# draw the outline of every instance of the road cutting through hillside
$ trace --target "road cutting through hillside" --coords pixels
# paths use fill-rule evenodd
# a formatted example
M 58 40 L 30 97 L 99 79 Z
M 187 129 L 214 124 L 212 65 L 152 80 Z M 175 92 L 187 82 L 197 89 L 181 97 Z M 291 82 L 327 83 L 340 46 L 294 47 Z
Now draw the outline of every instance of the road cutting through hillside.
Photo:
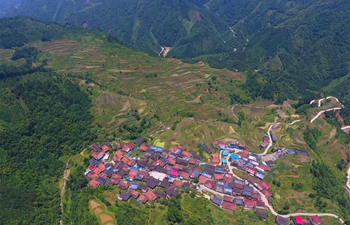
M 265 205 L 270 211 L 273 215 L 277 216 L 278 215 L 287 218 L 297 216 L 316 216 L 316 215 L 321 217 L 326 216 L 335 218 L 339 220 L 341 222 L 340 223 L 344 224 L 344 222 L 338 215 L 330 213 L 294 213 L 283 215 L 279 214 L 275 211 L 273 207 L 264 194 L 259 191 L 255 186 L 252 186 L 256 192 L 260 194 L 261 195 L 261 199 L 265 204 Z M 215 195 L 218 195 L 222 197 L 225 195 L 223 193 L 217 192 L 208 188 L 203 185 L 200 185 L 200 191 L 205 190 L 206 192 L 210 192 Z M 227 164 L 229 168 L 229 171 L 232 172 L 233 176 L 241 180 L 243 180 L 232 171 L 234 171 L 231 165 L 229 164 Z M 208 195 L 204 194 L 204 197 L 208 199 L 210 199 L 210 197 Z M 229 160 L 229 156 L 227 156 L 226 159 Z M 348 171 L 350 174 L 350 167 Z
M 269 150 L 272 146 L 273 143 L 271 135 L 271 130 L 274 125 L 277 125 L 281 123 L 276 123 L 271 125 L 270 126 L 267 133 L 269 136 L 270 141 L 267 147 L 266 147 L 264 152 L 257 155 L 262 156 L 266 155 Z

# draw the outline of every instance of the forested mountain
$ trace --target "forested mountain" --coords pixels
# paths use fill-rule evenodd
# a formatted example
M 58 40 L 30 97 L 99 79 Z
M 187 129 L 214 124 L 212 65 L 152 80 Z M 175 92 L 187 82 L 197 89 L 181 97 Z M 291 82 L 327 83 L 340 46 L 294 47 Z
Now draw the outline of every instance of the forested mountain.
M 63 24 L 67 23 L 90 28 L 97 28 L 139 48 L 154 54 L 160 52 L 161 46 L 173 47 L 168 56 L 173 57 L 186 58 L 196 61 L 201 60 L 209 62 L 212 66 L 220 68 L 228 68 L 232 70 L 259 70 L 269 84 L 266 88 L 262 86 L 255 91 L 260 92 L 264 90 L 271 90 L 262 97 L 276 100 L 276 95 L 282 100 L 288 98 L 296 99 L 302 95 L 308 95 L 307 90 L 323 92 L 322 87 L 326 86 L 333 80 L 346 75 L 349 71 L 350 47 L 350 2 L 346 0 L 336 0 L 332 1 L 322 0 L 281 0 L 277 1 L 257 0 L 248 1 L 240 0 L 233 1 L 225 0 L 208 1 L 204 0 L 170 1 L 151 0 L 87 1 L 83 0 L 77 1 L 61 0 L 45 1 L 24 1 L 12 14 L 27 15 L 41 20 L 57 22 Z
M 65 164 L 59 159 L 77 153 L 87 141 L 91 141 L 94 137 L 90 131 L 89 127 L 92 120 L 92 116 L 89 111 L 91 103 L 87 95 L 79 89 L 78 85 L 41 66 L 33 67 L 32 62 L 36 57 L 38 53 L 37 49 L 32 47 L 23 47 L 14 52 L 13 60 L 24 58 L 26 63 L 18 67 L 0 64 L 0 191 L 2 212 L 0 216 L 0 224 L 59 224 L 59 211 L 59 189 L 58 182 Z M 29 20 L 6 20 L 2 19 L 0 23 L 1 48 L 8 47 L 22 46 L 30 41 L 39 40 L 52 28 L 57 28 L 57 25 L 49 25 Z M 10 24 L 16 24 L 18 28 L 24 28 L 23 35 L 17 38 L 18 30 L 14 29 L 5 30 L 5 27 L 11 28 Z M 26 23 L 26 28 L 22 27 Z
M 241 39 L 246 41 L 245 47 L 232 52 L 200 57 L 200 59 L 209 61 L 213 66 L 241 70 L 258 69 L 275 89 L 271 94 L 269 98 L 276 94 L 280 96 L 288 93 L 285 97 L 294 98 L 309 89 L 320 91 L 334 79 L 344 76 L 349 73 L 350 49 L 350 2 L 346 0 L 325 1 L 321 0 L 303 1 L 299 0 L 295 1 L 223 1 L 211 1 L 208 7 L 226 21 L 232 28 L 237 39 Z M 278 92 L 280 84 L 283 84 L 283 92 Z
M 96 0 L 89 1 L 83 0 L 76 1 L 64 0 L 51 0 L 49 1 L 24 1 L 11 15 L 26 15 L 38 19 L 46 21 L 53 21 L 62 24 L 70 23 L 82 27 L 94 28 L 106 32 L 124 42 L 130 43 L 146 51 L 156 54 L 160 52 L 162 46 L 166 46 L 173 47 L 173 55 L 180 57 L 186 56 L 192 57 L 204 54 L 219 53 L 229 50 L 229 42 L 234 40 L 226 23 L 214 14 L 197 6 L 189 1 L 135 0 L 104 1 Z M 193 2 L 202 5 L 204 1 L 195 1 Z

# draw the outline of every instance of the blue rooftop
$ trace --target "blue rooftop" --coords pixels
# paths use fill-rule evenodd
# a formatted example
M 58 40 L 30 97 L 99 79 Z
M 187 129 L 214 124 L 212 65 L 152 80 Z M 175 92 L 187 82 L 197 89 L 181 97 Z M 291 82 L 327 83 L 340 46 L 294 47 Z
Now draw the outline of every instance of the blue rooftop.
M 229 151 L 223 151 L 222 154 L 223 156 L 227 156 L 229 153 Z
M 230 159 L 237 160 L 239 159 L 239 156 L 235 154 L 231 154 L 230 157 Z

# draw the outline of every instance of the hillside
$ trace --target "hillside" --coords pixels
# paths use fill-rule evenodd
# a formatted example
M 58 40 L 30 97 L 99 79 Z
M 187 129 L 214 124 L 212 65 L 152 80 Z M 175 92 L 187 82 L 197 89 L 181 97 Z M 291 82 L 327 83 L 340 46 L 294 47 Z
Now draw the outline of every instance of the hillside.
M 247 68 L 260 70 L 269 81 L 277 86 L 281 82 L 290 93 L 289 97 L 300 93 L 305 94 L 306 89 L 320 91 L 333 80 L 347 75 L 349 71 L 350 37 L 349 29 L 343 27 L 349 27 L 350 21 L 349 13 L 350 5 L 349 1 L 344 0 L 328 1 L 319 0 L 305 1 L 289 1 L 285 0 L 279 1 L 223 1 L 212 1 L 207 5 L 211 11 L 218 14 L 222 18 L 231 26 L 237 38 L 246 40 L 246 45 L 244 49 L 239 49 L 235 52 L 218 55 L 200 57 L 201 61 L 205 59 L 217 67 L 225 67 L 231 69 L 246 70 Z
M 348 74 L 349 70 L 350 35 L 348 27 L 350 22 L 349 1 L 345 0 L 325 1 L 327 0 L 295 1 L 284 0 L 278 1 L 244 1 L 240 0 L 234 1 L 219 0 L 215 1 L 193 0 L 189 1 L 119 1 L 115 2 L 105 1 L 56 1 L 25 1 L 14 11 L 7 15 L 26 15 L 46 21 L 53 21 L 62 24 L 74 24 L 79 27 L 96 28 L 140 49 L 155 54 L 160 54 L 163 47 L 171 48 L 167 55 L 169 57 L 185 58 L 190 62 L 204 61 L 217 68 L 227 68 L 234 71 L 259 70 L 262 76 L 269 85 L 260 85 L 259 93 L 266 92 L 261 97 L 280 102 L 287 99 L 297 99 L 301 97 L 313 98 L 316 92 L 319 97 L 330 88 L 324 89 L 331 82 Z
M 57 223 L 60 218 L 64 224 L 104 224 L 109 220 L 113 224 L 128 224 L 130 216 L 134 224 L 170 224 L 179 217 L 182 223 L 197 224 L 207 220 L 211 224 L 241 223 L 246 224 L 274 224 L 274 216 L 268 210 L 268 218 L 264 220 L 258 218 L 253 211 L 248 211 L 240 207 L 234 212 L 227 211 L 210 203 L 202 193 L 184 188 L 182 196 L 173 200 L 158 200 L 144 205 L 132 198 L 127 204 L 116 199 L 123 190 L 116 186 L 87 187 L 88 179 L 83 175 L 93 152 L 87 148 L 94 142 L 135 142 L 135 138 L 142 137 L 150 144 L 167 148 L 179 144 L 202 157 L 204 162 L 210 163 L 211 156 L 198 146 L 201 141 L 210 146 L 212 140 L 222 140 L 226 142 L 238 141 L 252 152 L 268 157 L 276 146 L 294 149 L 304 149 L 308 154 L 308 158 L 296 154 L 277 159 L 276 164 L 266 177 L 272 189 L 271 207 L 281 214 L 308 212 L 318 212 L 333 213 L 348 221 L 350 201 L 344 190 L 346 165 L 349 160 L 347 147 L 350 137 L 340 130 L 340 126 L 331 112 L 310 122 L 320 111 L 341 105 L 331 99 L 324 100 L 320 106 L 303 97 L 299 102 L 289 100 L 280 105 L 261 98 L 262 93 L 268 93 L 269 83 L 260 73 L 250 71 L 245 73 L 233 72 L 226 69 L 215 69 L 203 62 L 191 64 L 173 58 L 153 57 L 145 53 L 133 50 L 102 32 L 69 26 L 62 27 L 56 24 L 47 24 L 27 18 L 0 19 L 0 30 L 1 40 L 0 51 L 1 107 L 0 131 L 3 138 L 0 150 L 4 156 L 1 162 L 1 180 L 6 181 L 0 185 L 0 190 L 6 197 L 2 202 L 6 215 L 0 219 L 7 224 Z M 274 132 L 279 138 L 265 150 L 259 147 L 264 136 L 276 122 L 281 125 Z M 345 77 L 330 84 L 329 89 L 338 88 L 345 96 L 347 81 Z M 243 172 L 236 169 L 229 171 L 243 178 L 249 177 Z M 337 219 L 323 218 L 326 224 L 339 224 Z M 171 217 L 174 207 L 182 209 L 178 217 Z M 131 157 L 141 157 L 143 153 L 134 150 Z M 63 192 L 60 208 L 59 187 Z M 221 150 L 213 148 L 214 153 L 221 154 Z M 65 169 L 65 180 L 61 177 Z M 13 176 L 9 171 L 17 171 Z
M 161 47 L 172 47 L 173 56 L 181 57 L 185 56 L 192 57 L 204 54 L 210 54 L 226 51 L 231 47 L 230 43 L 233 39 L 226 23 L 213 14 L 187 1 L 172 1 L 150 0 L 142 1 L 138 0 L 104 1 L 95 0 L 91 1 L 79 1 L 56 0 L 52 1 L 24 1 L 11 15 L 24 15 L 49 22 L 53 21 L 62 24 L 73 24 L 79 27 L 83 27 L 98 29 L 115 37 L 122 41 L 136 46 L 140 49 L 157 55 L 161 51 Z

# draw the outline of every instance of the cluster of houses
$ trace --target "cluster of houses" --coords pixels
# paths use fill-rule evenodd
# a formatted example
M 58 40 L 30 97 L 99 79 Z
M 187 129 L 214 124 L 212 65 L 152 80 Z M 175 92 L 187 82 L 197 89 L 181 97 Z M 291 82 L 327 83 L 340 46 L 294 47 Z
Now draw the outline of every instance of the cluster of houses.
M 180 193 L 180 187 L 187 188 L 194 188 L 199 189 L 201 184 L 209 191 L 214 191 L 217 195 L 211 197 L 211 201 L 215 204 L 227 210 L 235 211 L 237 206 L 241 206 L 247 209 L 255 209 L 258 216 L 266 219 L 267 215 L 261 194 L 254 190 L 253 185 L 264 195 L 269 199 L 272 195 L 270 190 L 270 185 L 263 179 L 265 174 L 270 170 L 271 162 L 267 162 L 261 161 L 260 157 L 248 151 L 244 146 L 237 142 L 227 143 L 220 141 L 213 141 L 212 146 L 221 150 L 223 157 L 220 163 L 220 154 L 212 154 L 211 163 L 202 162 L 202 157 L 192 152 L 186 151 L 184 147 L 180 145 L 173 146 L 168 149 L 156 146 L 152 146 L 144 142 L 143 138 L 138 138 L 134 144 L 130 143 L 116 143 L 112 145 L 106 142 L 91 145 L 92 157 L 85 172 L 85 176 L 89 181 L 88 185 L 95 188 L 101 185 L 115 185 L 124 191 L 117 198 L 122 201 L 127 201 L 132 197 L 143 203 L 150 201 L 154 201 L 159 198 L 166 198 L 170 199 L 174 196 Z M 230 165 L 251 175 L 247 180 L 242 180 L 237 178 L 227 170 L 227 165 L 226 157 L 230 159 Z M 201 145 L 205 151 L 213 153 L 211 149 L 203 143 Z
M 274 165 L 274 162 L 271 160 L 264 162 L 266 161 L 261 161 L 261 157 L 255 154 L 250 152 L 247 150 L 242 150 L 242 151 L 235 153 L 231 154 L 229 158 L 230 160 L 230 165 L 235 168 L 239 170 L 243 171 L 249 174 L 253 178 L 255 177 L 261 180 L 263 180 L 266 174 L 266 173 L 270 171 L 270 167 Z M 267 197 L 272 197 L 271 193 L 269 193 L 268 189 L 262 189 L 260 186 L 259 181 L 257 187 L 257 188 L 265 191 Z M 262 181 L 265 182 L 267 181 Z
M 246 209 L 256 209 L 256 212 L 255 210 L 257 216 L 266 219 L 268 215 L 266 210 L 265 209 L 265 203 L 262 201 L 258 200 L 254 200 L 246 198 L 239 198 L 226 195 L 222 196 L 218 195 L 214 196 L 210 198 L 213 203 L 217 205 L 222 207 L 224 209 L 232 211 L 235 211 L 237 206 L 242 206 Z

